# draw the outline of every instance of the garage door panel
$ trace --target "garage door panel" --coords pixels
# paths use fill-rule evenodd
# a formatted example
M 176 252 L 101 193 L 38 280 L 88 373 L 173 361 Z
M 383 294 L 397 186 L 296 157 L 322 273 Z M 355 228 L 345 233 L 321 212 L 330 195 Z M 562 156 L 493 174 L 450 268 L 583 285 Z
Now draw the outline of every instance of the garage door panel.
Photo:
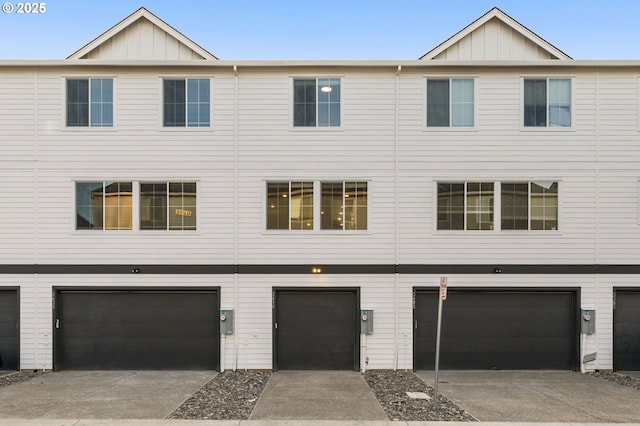
M 357 306 L 356 293 L 352 291 L 298 291 L 282 290 L 277 292 L 277 304 L 275 320 L 277 324 L 274 340 L 277 368 L 293 370 L 354 370 L 355 366 L 357 341 L 358 336 L 356 320 L 357 316 Z
M 621 371 L 636 371 L 640 370 L 640 290 L 617 290 L 614 314 L 614 369 Z
M 59 295 L 60 325 L 60 368 L 68 369 L 216 369 L 218 364 L 219 310 L 217 292 L 213 291 L 178 292 L 156 291 L 61 291 Z
M 18 366 L 18 299 L 16 290 L 0 290 L 0 356 L 2 360 L 2 365 L 0 365 L 0 369 L 5 370 L 17 370 Z
M 444 369 L 572 369 L 575 354 L 575 323 L 574 292 L 556 292 L 451 290 L 443 308 L 440 367 Z M 414 313 L 417 324 L 415 335 L 415 369 L 434 369 L 438 297 L 437 291 L 425 291 L 416 292 L 416 309 Z

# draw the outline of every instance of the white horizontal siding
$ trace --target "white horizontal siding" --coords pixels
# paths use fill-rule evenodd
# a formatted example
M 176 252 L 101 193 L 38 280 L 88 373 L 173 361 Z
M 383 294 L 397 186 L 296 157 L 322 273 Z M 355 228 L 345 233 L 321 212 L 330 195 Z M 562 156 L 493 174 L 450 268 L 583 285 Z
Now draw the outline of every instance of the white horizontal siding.
M 4 70 L 0 75 L 0 126 L 1 154 L 0 161 L 7 161 L 11 162 L 29 160 L 33 160 L 37 154 L 36 130 L 39 119 L 37 106 L 38 100 L 37 71 L 30 69 L 15 69 L 10 71 Z
M 36 186 L 36 177 L 33 169 L 26 167 L 26 163 L 21 167 L 14 163 L 4 161 L 0 159 L 0 263 L 19 264 L 29 264 L 34 262 L 36 249 L 35 240 L 36 224 L 38 219 L 34 195 L 37 191 Z M 33 162 L 27 163 L 33 167 Z
M 46 169 L 40 170 L 38 209 L 46 212 L 40 220 L 37 234 L 39 251 L 39 263 L 80 264 L 128 264 L 132 263 L 151 264 L 234 264 L 233 207 L 233 176 L 225 171 L 195 169 L 163 170 L 143 170 L 133 167 L 129 169 L 76 169 L 72 175 L 66 170 Z M 197 211 L 198 229 L 194 231 L 75 231 L 74 184 L 75 180 L 86 181 L 93 179 L 98 180 L 147 181 L 165 181 L 169 179 L 180 181 L 197 181 Z
M 638 73 L 625 71 L 552 68 L 553 74 L 573 77 L 573 125 L 571 129 L 522 129 L 521 77 L 531 75 L 531 69 L 430 69 L 400 72 L 396 123 L 396 71 L 360 68 L 240 70 L 237 80 L 229 71 L 204 72 L 204 68 L 181 69 L 145 68 L 2 70 L 0 76 L 0 119 L 2 155 L 0 162 L 1 263 L 6 264 L 147 264 L 505 264 L 638 264 L 640 152 L 638 148 Z M 237 310 L 235 335 L 226 337 L 225 367 L 272 368 L 271 291 L 274 286 L 360 287 L 362 308 L 375 309 L 375 333 L 366 339 L 370 368 L 412 368 L 412 287 L 438 285 L 438 275 L 290 275 L 190 276 L 168 275 L 70 275 L 40 276 L 0 274 L 0 286 L 20 286 L 21 368 L 52 368 L 51 297 L 53 285 L 140 286 L 221 285 L 222 307 Z M 198 184 L 198 230 L 194 233 L 166 232 L 75 232 L 73 180 L 132 180 L 196 180 Z M 560 184 L 560 227 L 558 232 L 502 232 L 448 233 L 435 230 L 435 183 L 439 180 L 455 181 L 474 180 L 507 181 L 559 180 Z M 270 180 L 366 180 L 369 185 L 369 229 L 365 232 L 269 232 L 265 230 L 265 183 Z M 450 286 L 485 287 L 580 287 L 581 304 L 597 307 L 597 334 L 586 339 L 585 352 L 598 352 L 598 369 L 613 368 L 613 319 L 612 296 L 614 287 L 638 287 L 639 275 L 450 275 Z M 471 130 L 425 130 L 424 79 L 430 74 L 476 75 L 476 127 Z M 293 129 L 291 121 L 291 77 L 327 75 L 342 78 L 342 126 L 338 129 Z M 210 129 L 162 129 L 162 76 L 211 76 L 213 83 L 213 117 Z M 65 76 L 112 76 L 116 84 L 115 126 L 110 129 L 66 129 L 64 116 Z

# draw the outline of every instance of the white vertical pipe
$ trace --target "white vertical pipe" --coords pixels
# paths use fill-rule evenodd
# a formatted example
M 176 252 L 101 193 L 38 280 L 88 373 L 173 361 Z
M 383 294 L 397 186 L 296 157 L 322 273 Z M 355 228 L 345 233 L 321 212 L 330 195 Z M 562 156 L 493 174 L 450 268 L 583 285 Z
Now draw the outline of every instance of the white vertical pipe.
M 221 334 L 220 349 L 220 372 L 224 372 L 225 370 L 225 354 L 226 344 L 225 346 L 226 340 L 226 336 L 225 334 Z
M 235 314 L 234 323 L 234 344 L 233 371 L 237 371 L 238 357 L 238 325 L 240 318 L 240 312 L 238 304 L 239 294 L 238 296 L 239 289 L 238 288 L 239 284 L 237 267 L 238 263 L 238 215 L 238 196 L 239 156 L 239 137 L 238 133 L 239 127 L 239 78 L 237 65 L 233 65 L 234 79 L 234 263 L 236 267 L 233 286 L 234 290 L 234 306 Z
M 399 76 L 402 68 L 399 64 L 396 71 L 395 86 L 395 129 L 394 140 L 395 150 L 394 181 L 395 189 L 395 265 L 399 265 L 399 184 L 398 180 L 399 166 Z M 395 314 L 394 335 L 394 353 L 393 370 L 396 371 L 398 367 L 399 349 L 399 279 L 398 272 L 395 270 L 394 279 L 395 300 L 394 309 Z

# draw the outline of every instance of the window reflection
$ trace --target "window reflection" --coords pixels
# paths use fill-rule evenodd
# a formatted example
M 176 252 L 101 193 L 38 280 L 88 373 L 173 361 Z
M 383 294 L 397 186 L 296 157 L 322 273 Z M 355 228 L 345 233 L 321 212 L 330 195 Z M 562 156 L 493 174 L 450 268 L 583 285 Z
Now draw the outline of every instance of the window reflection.
M 76 183 L 76 229 L 132 230 L 132 182 L 90 182 L 90 183 Z

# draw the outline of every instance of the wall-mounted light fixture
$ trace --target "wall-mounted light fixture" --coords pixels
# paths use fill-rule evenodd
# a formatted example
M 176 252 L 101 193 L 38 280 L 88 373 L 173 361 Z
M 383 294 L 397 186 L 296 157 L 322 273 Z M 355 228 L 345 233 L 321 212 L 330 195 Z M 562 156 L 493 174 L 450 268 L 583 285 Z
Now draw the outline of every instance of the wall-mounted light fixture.
M 493 271 L 495 273 L 502 273 L 502 269 L 498 266 L 496 266 Z
M 314 274 L 320 274 L 322 271 L 323 270 L 319 267 L 312 267 L 311 272 Z
M 140 273 L 140 269 L 137 267 L 133 267 L 131 271 L 133 273 Z

